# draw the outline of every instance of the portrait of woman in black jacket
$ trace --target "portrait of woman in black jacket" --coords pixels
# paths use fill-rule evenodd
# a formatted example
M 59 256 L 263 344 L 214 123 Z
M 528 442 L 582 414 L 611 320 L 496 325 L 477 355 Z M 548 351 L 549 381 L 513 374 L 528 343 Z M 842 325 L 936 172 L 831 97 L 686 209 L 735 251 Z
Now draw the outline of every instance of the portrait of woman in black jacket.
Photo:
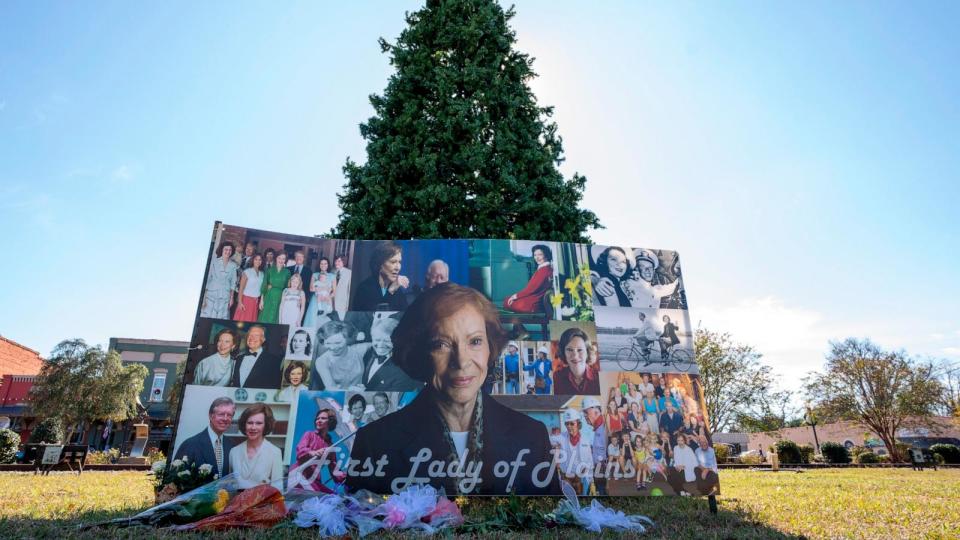
M 400 274 L 402 262 L 402 250 L 399 245 L 391 241 L 378 242 L 374 248 L 369 262 L 370 276 L 366 279 L 357 284 L 357 289 L 350 308 L 354 311 L 401 311 L 407 308 L 406 289 L 409 285 L 409 278 Z
M 451 283 L 444 283 L 421 294 L 409 308 L 393 334 L 394 361 L 414 379 L 425 382 L 426 386 L 409 405 L 359 429 L 351 451 L 351 463 L 357 464 L 348 473 L 347 485 L 351 490 L 366 489 L 380 494 L 400 491 L 409 477 L 427 478 L 430 485 L 445 488 L 447 494 L 559 494 L 559 482 L 550 463 L 553 457 L 546 427 L 541 423 L 496 401 L 481 391 L 487 373 L 507 342 L 507 337 L 492 303 L 478 291 Z M 458 464 L 476 479 L 428 473 L 441 467 L 445 471 Z M 381 475 L 363 475 L 365 463 L 382 463 Z

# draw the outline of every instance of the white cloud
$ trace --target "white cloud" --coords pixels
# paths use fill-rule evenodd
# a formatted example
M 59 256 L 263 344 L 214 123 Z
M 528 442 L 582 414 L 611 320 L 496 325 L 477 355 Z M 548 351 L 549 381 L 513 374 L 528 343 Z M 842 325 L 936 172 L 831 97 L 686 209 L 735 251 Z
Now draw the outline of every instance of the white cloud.
M 824 357 L 828 350 L 830 341 L 857 334 L 852 328 L 839 328 L 818 311 L 802 307 L 789 306 L 782 300 L 773 295 L 759 298 L 747 298 L 733 304 L 722 306 L 694 306 L 691 310 L 691 321 L 699 321 L 703 327 L 713 331 L 728 332 L 736 342 L 752 345 L 763 356 L 761 362 L 772 367 L 783 387 L 799 391 L 804 376 L 823 367 Z
M 837 337 L 834 332 L 822 324 L 824 317 L 820 312 L 804 308 L 788 307 L 781 299 L 771 296 L 761 298 L 747 298 L 735 304 L 721 307 L 711 306 L 700 307 L 691 310 L 691 315 L 696 314 L 695 320 L 700 320 L 706 328 L 716 331 L 729 332 L 737 341 L 750 344 L 764 354 L 801 350 L 822 350 L 829 340 Z
M 133 180 L 135 173 L 129 165 L 123 164 L 113 170 L 110 177 L 113 182 L 118 183 L 127 183 Z
M 960 357 L 960 347 L 946 347 L 940 350 L 947 355 L 952 356 L 956 356 Z

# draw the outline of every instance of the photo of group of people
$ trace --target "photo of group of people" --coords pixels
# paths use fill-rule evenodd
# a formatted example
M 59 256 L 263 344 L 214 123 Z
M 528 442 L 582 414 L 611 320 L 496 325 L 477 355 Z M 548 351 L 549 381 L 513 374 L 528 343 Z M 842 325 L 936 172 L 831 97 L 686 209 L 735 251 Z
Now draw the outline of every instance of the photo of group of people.
M 584 494 L 634 494 L 657 489 L 666 494 L 703 494 L 717 489 L 689 479 L 689 448 L 696 459 L 706 434 L 696 369 L 674 370 L 678 350 L 692 352 L 692 337 L 678 259 L 674 252 L 519 240 L 453 240 L 355 241 L 291 235 L 217 224 L 186 369 L 184 392 L 178 417 L 174 457 L 187 456 L 238 474 L 246 486 L 264 483 L 314 491 L 363 490 L 394 493 L 410 482 L 428 482 L 455 494 L 560 494 L 560 482 L 569 482 Z M 626 370 L 619 360 L 625 350 L 645 360 Z M 452 475 L 430 473 L 455 466 L 464 474 Z
M 553 429 L 551 442 L 561 458 L 557 464 L 559 472 L 581 495 L 709 495 L 719 493 L 716 456 L 706 428 L 698 376 L 685 374 L 633 373 L 603 373 L 600 380 L 605 393 L 602 399 L 591 396 L 579 396 L 567 402 L 561 416 L 561 427 Z

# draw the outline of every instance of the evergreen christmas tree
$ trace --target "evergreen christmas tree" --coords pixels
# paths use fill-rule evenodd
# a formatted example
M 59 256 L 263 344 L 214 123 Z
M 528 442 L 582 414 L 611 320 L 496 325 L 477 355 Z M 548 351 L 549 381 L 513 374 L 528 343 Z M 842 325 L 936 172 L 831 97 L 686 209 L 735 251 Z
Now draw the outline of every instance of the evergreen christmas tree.
M 562 141 L 551 118 L 553 107 L 540 107 L 527 83 L 533 78 L 532 57 L 514 50 L 515 34 L 508 24 L 514 13 L 491 0 L 427 0 L 425 8 L 405 16 L 408 26 L 393 45 L 380 38 L 381 51 L 389 54 L 396 73 L 392 75 L 383 94 L 370 96 L 376 114 L 359 128 L 367 144 L 367 162 L 360 165 L 348 159 L 343 169 L 348 182 L 338 198 L 342 212 L 335 234 L 343 238 L 508 238 L 587 242 L 586 229 L 602 227 L 595 213 L 578 207 L 587 178 L 577 174 L 567 181 L 556 168 L 563 161 Z

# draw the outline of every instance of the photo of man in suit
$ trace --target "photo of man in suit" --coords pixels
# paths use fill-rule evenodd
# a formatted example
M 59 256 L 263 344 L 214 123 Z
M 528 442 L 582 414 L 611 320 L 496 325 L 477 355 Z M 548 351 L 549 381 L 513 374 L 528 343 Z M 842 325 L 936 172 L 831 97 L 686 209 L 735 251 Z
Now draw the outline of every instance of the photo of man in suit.
M 187 458 L 191 462 L 199 465 L 208 464 L 212 466 L 214 475 L 221 477 L 231 472 L 228 458 L 232 445 L 223 435 L 231 426 L 236 409 L 233 400 L 227 397 L 219 397 L 212 402 L 209 408 L 209 424 L 207 428 L 185 440 L 180 446 L 175 454 L 175 459 Z
M 256 324 L 249 330 L 246 337 L 246 349 L 235 364 L 233 377 L 230 386 L 236 387 L 251 388 L 280 389 L 281 380 L 281 357 L 267 353 L 263 348 L 266 338 L 265 328 Z
M 364 368 L 362 382 L 368 391 L 384 390 L 389 391 L 411 391 L 420 388 L 423 384 L 412 379 L 398 366 L 392 361 L 393 344 L 391 335 L 400 322 L 395 318 L 378 314 L 371 325 L 371 335 L 372 345 L 363 356 Z

